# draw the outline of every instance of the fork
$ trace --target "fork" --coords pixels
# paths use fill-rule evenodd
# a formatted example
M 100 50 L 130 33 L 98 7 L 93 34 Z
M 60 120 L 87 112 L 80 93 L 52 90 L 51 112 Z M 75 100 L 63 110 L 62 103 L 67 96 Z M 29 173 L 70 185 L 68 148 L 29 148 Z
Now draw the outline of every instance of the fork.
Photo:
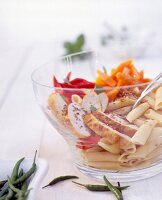
M 133 109 L 137 107 L 137 106 L 145 96 L 146 96 L 151 92 L 153 92 L 151 91 L 158 87 L 162 84 L 162 82 L 156 82 L 159 81 L 162 77 L 162 72 L 156 76 L 148 85 L 143 91 L 140 96 L 135 103 L 132 108 Z

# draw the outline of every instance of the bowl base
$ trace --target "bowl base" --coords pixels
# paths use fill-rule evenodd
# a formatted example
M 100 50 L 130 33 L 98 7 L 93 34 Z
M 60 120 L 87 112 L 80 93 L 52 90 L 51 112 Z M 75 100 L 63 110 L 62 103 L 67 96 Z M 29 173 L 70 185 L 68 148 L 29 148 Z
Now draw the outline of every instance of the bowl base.
M 76 163 L 75 164 L 79 171 L 85 175 L 86 175 L 99 180 L 101 181 L 102 180 L 103 182 L 103 177 L 104 175 L 108 177 L 110 181 L 115 182 L 119 182 L 117 181 L 124 182 L 129 182 L 136 181 L 149 178 L 158 174 L 162 172 L 162 162 L 159 163 L 159 162 L 152 166 L 145 168 L 136 170 L 128 171 L 114 171 L 97 169 L 83 165 Z

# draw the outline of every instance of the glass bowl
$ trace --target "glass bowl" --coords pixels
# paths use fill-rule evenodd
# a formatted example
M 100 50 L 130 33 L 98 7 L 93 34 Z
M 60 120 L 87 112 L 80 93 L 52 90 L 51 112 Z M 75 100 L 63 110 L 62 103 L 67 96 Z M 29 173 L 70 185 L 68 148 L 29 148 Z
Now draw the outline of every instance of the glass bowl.
M 87 89 L 53 87 L 53 75 L 55 75 L 60 82 L 64 79 L 70 70 L 73 77 L 80 77 L 90 81 L 95 79 L 95 74 L 96 68 L 104 66 L 95 52 L 83 52 L 63 57 L 50 62 L 35 70 L 32 74 L 32 80 L 36 98 L 44 113 L 53 126 L 64 138 L 68 144 L 72 154 L 76 167 L 85 174 L 102 180 L 103 175 L 107 175 L 111 181 L 133 181 L 147 178 L 156 175 L 162 171 L 162 162 L 161 158 L 162 142 L 162 98 L 160 94 L 162 91 L 161 87 L 149 94 L 140 104 L 135 110 L 132 110 L 132 106 L 140 95 L 143 89 L 146 87 L 147 83 L 142 84 L 102 89 L 103 88 Z M 117 93 L 117 97 L 113 100 L 108 98 L 109 93 Z

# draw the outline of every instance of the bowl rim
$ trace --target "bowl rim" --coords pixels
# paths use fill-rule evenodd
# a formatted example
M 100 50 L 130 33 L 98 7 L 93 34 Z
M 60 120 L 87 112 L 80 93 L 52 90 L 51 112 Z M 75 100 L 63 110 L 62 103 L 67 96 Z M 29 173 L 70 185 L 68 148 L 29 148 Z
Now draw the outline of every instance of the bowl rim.
M 45 67 L 46 65 L 55 60 L 67 59 L 74 56 L 79 55 L 86 53 L 94 53 L 95 57 L 96 56 L 99 54 L 95 51 L 91 50 L 85 50 L 87 51 L 83 51 L 67 55 L 58 57 L 54 59 L 52 59 L 49 61 L 36 68 L 31 74 L 31 79 L 33 83 L 39 86 L 40 86 L 51 89 L 67 91 L 77 91 L 94 90 L 99 92 L 104 91 L 102 92 L 107 91 L 118 89 L 125 89 L 137 87 L 147 86 L 150 83 L 148 82 L 144 83 L 140 83 L 132 85 L 118 86 L 112 87 L 108 87 L 103 89 L 102 87 L 100 88 L 66 88 L 56 87 L 41 83 L 34 78 L 36 72 L 41 69 Z M 157 83 L 162 83 L 162 81 L 157 81 Z

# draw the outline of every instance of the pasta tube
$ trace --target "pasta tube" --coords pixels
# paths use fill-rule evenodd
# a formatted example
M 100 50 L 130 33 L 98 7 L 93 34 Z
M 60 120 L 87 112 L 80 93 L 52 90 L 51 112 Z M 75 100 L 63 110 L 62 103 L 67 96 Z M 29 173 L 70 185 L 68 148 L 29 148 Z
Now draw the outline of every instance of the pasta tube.
M 82 153 L 81 154 L 84 160 L 94 162 L 116 162 L 118 159 L 119 155 L 117 155 L 110 153 L 106 151 L 98 152 L 90 152 L 82 151 Z
M 126 119 L 130 122 L 134 122 L 133 121 L 138 118 L 149 108 L 149 104 L 147 103 L 143 103 L 141 104 L 134 109 L 130 112 L 129 113 L 126 118 L 128 118 Z
M 107 137 L 103 138 L 98 142 L 98 145 L 104 149 L 105 150 L 111 153 L 115 154 L 119 154 L 120 153 L 120 149 L 119 144 L 120 143 L 110 144 L 109 143 L 106 138 Z
M 155 111 L 151 109 L 150 109 L 146 111 L 144 115 L 146 117 L 150 119 L 157 120 L 160 125 L 162 125 L 162 115 Z
M 148 96 L 147 95 L 144 99 L 150 106 L 150 107 L 154 109 L 155 105 L 155 101 L 152 97 Z
M 119 162 L 89 162 L 86 164 L 92 167 L 100 169 L 115 170 L 123 170 L 127 169 L 123 166 L 121 166 Z
M 108 104 L 107 111 L 111 111 L 114 110 L 128 106 L 133 105 L 135 102 L 135 100 L 128 97 L 126 97 L 118 99 L 113 102 L 111 102 Z
M 114 111 L 114 115 L 115 114 L 123 116 L 128 114 L 131 110 L 132 106 L 125 106 L 127 107 L 120 108 Z
M 131 139 L 131 142 L 135 144 L 144 145 L 149 137 L 153 129 L 157 123 L 158 122 L 154 120 L 150 120 L 148 121 L 147 121 L 139 128 L 135 134 Z
M 146 119 L 140 118 L 136 119 L 133 121 L 133 125 L 134 124 L 139 127 L 143 125 L 145 123 Z
M 118 160 L 121 164 L 121 165 L 130 166 L 134 166 L 140 163 L 142 160 L 141 158 L 130 158 L 129 155 L 131 154 L 124 152 L 126 153 L 124 153 L 120 156 Z
M 128 143 L 124 143 L 126 144 L 119 147 L 123 150 L 125 150 L 123 151 L 130 154 L 131 153 L 135 153 L 136 151 L 136 145 L 130 142 L 126 142 Z
M 156 92 L 155 95 L 155 110 L 157 110 L 161 108 L 162 108 L 162 87 L 159 87 Z
M 157 148 L 146 157 L 145 160 L 148 160 L 158 158 L 159 159 L 160 154 L 162 157 L 162 145 L 161 145 Z
M 104 151 L 102 150 L 104 149 L 99 146 L 94 146 L 94 147 L 87 149 L 86 152 L 97 152 Z
M 152 132 L 145 145 L 141 146 L 137 149 L 135 153 L 129 155 L 128 158 L 139 158 L 144 159 L 153 151 L 160 145 L 162 144 L 162 127 L 155 127 Z

